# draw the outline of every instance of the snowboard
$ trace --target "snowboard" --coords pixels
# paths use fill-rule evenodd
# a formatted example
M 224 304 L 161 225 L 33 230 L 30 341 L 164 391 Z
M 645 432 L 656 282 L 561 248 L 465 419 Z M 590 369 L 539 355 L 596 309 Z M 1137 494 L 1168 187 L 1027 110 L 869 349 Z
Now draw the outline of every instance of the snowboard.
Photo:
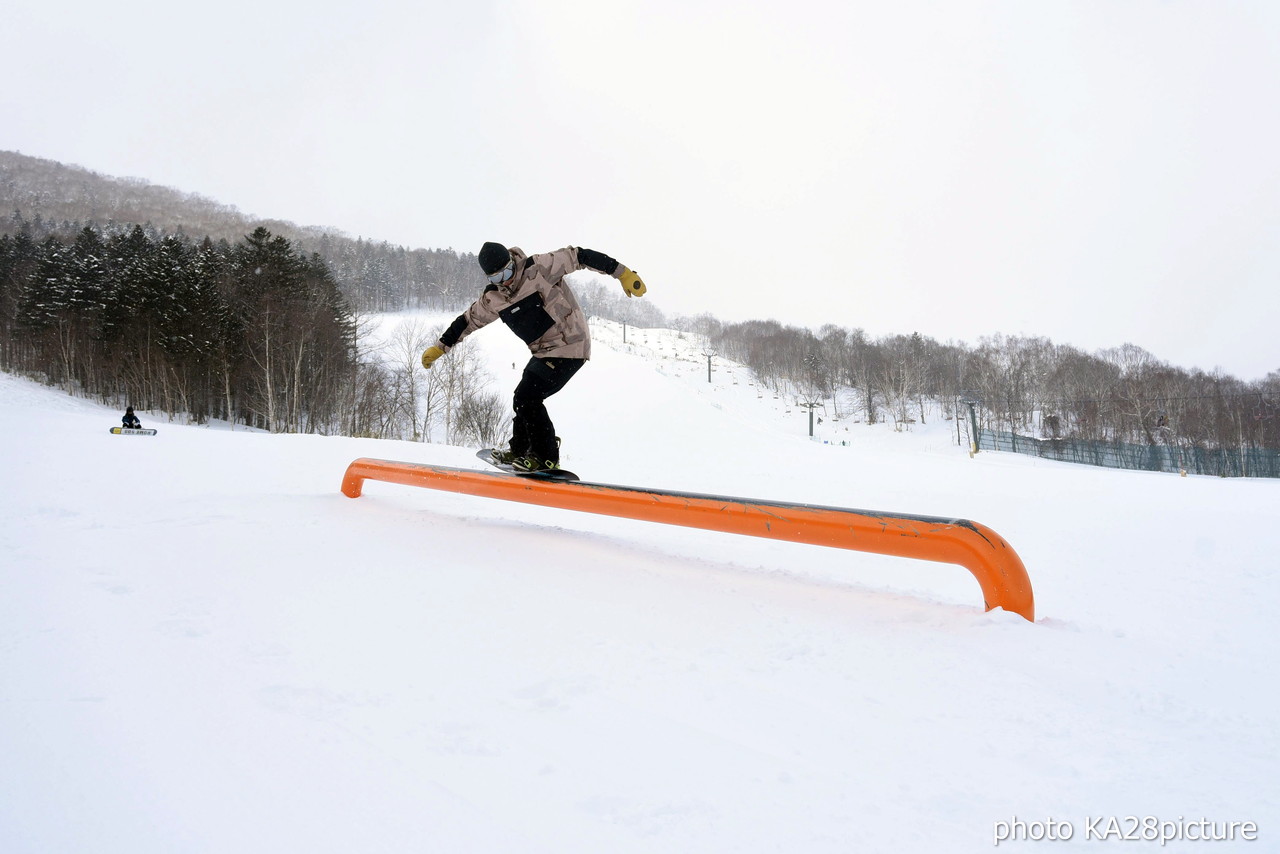
M 155 435 L 158 430 L 146 428 L 126 428 L 117 426 L 110 428 L 110 433 L 118 435 Z
M 502 471 L 518 476 L 534 479 L 552 481 L 571 482 L 580 481 L 579 476 L 570 471 L 563 469 L 545 472 L 527 472 L 515 470 L 510 464 L 500 463 L 492 457 L 493 449 L 480 449 L 476 454 L 477 458 Z

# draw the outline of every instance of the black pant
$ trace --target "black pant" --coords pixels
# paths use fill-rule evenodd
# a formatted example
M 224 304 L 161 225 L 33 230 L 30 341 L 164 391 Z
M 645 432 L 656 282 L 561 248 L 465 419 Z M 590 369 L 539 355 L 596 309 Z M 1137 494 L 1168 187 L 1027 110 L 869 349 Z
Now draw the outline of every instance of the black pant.
M 532 357 L 526 366 L 521 379 L 514 392 L 513 401 L 514 416 L 511 449 L 518 454 L 528 454 L 544 460 L 559 462 L 559 455 L 554 426 L 544 404 L 546 399 L 562 389 L 586 361 L 582 359 L 554 358 L 548 359 Z

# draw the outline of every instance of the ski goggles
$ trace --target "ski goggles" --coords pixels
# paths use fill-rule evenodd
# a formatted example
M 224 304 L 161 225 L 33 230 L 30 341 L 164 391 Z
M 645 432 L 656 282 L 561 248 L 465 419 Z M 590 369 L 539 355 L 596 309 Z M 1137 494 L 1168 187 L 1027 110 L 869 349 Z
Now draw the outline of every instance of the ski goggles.
M 493 274 L 488 276 L 487 279 L 490 284 L 499 284 L 508 281 L 514 274 L 514 259 L 511 259 L 504 267 Z

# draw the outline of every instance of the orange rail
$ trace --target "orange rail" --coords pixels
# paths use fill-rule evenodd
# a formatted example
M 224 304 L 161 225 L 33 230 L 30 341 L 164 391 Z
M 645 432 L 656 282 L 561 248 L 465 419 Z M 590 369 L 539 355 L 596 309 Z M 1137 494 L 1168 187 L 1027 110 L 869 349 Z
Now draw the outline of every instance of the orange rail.
M 582 482 L 566 483 L 442 466 L 361 458 L 348 465 L 341 489 L 347 497 L 358 498 L 367 479 L 668 524 L 961 565 L 970 571 L 980 584 L 987 610 L 999 607 L 1034 621 L 1034 598 L 1024 564 L 1012 548 L 991 529 L 969 520 L 892 514 L 869 511 L 667 491 Z

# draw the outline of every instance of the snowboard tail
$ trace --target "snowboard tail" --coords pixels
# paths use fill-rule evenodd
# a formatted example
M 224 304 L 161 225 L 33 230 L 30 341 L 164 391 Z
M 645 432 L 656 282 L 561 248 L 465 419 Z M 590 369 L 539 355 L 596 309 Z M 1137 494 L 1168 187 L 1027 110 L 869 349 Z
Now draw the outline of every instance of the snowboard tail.
M 558 469 L 541 472 L 527 472 L 514 469 L 511 465 L 498 462 L 493 456 L 493 449 L 486 448 L 476 452 L 477 458 L 498 469 L 513 475 L 535 479 L 552 481 L 573 482 L 581 480 L 575 473 L 564 469 Z

